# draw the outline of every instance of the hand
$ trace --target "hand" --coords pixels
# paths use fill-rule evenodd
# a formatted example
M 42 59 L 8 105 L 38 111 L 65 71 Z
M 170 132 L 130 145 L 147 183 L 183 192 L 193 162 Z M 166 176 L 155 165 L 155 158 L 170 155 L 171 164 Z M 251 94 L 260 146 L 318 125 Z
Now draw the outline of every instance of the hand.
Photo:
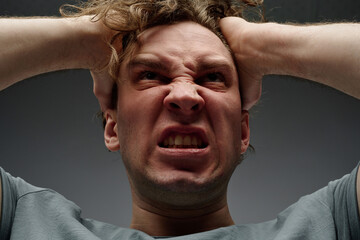
M 220 20 L 220 27 L 235 57 L 239 76 L 239 85 L 243 103 L 243 109 L 248 110 L 259 100 L 261 93 L 262 78 L 266 73 L 265 64 L 260 61 L 261 52 L 257 49 L 262 49 L 259 44 L 262 37 L 261 31 L 258 31 L 262 24 L 250 23 L 240 18 L 234 17 L 228 17 Z
M 109 75 L 109 63 L 112 53 L 110 48 L 109 43 L 111 39 L 116 33 L 104 25 L 102 21 L 94 21 L 88 16 L 84 16 L 88 18 L 88 30 L 93 33 L 95 37 L 94 40 L 96 41 L 90 41 L 91 45 L 87 46 L 89 50 L 89 56 L 88 68 L 90 69 L 91 75 L 93 79 L 93 91 L 99 102 L 102 112 L 111 107 L 112 90 L 115 83 L 113 78 Z M 121 50 L 120 37 L 118 37 L 112 45 L 116 45 L 116 50 L 117 52 Z
M 112 91 L 114 84 L 114 82 L 110 75 L 107 68 L 104 69 L 99 71 L 92 71 L 90 72 L 93 79 L 93 91 L 100 105 L 102 113 L 103 111 L 112 107 L 111 105 Z

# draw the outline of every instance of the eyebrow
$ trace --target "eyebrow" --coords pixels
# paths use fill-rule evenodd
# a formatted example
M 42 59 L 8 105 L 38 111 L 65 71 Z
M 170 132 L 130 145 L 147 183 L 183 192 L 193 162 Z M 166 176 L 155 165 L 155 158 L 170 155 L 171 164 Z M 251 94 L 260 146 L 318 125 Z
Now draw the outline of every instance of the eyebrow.
M 144 66 L 153 69 L 157 69 L 163 71 L 169 71 L 169 67 L 161 61 L 160 61 L 156 59 L 141 57 L 134 57 L 128 64 L 128 68 L 130 69 L 139 66 Z
M 199 62 L 193 70 L 196 72 L 203 72 L 208 71 L 214 69 L 222 69 L 225 71 L 230 71 L 234 69 L 227 59 L 223 58 L 218 58 L 216 59 L 212 58 L 208 58 L 204 57 L 206 58 L 199 61 Z M 166 72 L 170 72 L 170 68 L 169 65 L 171 64 L 165 64 L 164 61 L 157 59 L 145 57 L 134 57 L 128 64 L 128 68 L 130 69 L 139 66 L 143 66 L 147 67 L 151 69 L 155 69 Z
M 229 62 L 225 59 L 206 59 L 202 61 L 201 61 L 199 65 L 197 67 L 197 71 L 202 72 L 214 69 L 222 69 L 225 71 L 231 71 L 233 68 Z

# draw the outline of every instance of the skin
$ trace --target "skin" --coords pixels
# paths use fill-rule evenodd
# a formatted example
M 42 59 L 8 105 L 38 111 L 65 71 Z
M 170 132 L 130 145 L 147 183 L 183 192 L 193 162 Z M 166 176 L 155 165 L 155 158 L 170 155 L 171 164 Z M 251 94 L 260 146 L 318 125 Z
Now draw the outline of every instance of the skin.
M 104 101 L 105 96 L 108 96 L 107 92 L 109 87 L 109 78 L 103 70 L 109 60 L 110 49 L 106 43 L 112 36 L 112 32 L 103 25 L 101 21 L 93 22 L 90 16 L 85 16 L 77 18 L 56 18 L 4 19 L 0 19 L 0 59 L 7 59 L 0 64 L 0 91 L 15 83 L 24 79 L 43 73 L 65 69 L 72 69 L 79 68 L 90 69 L 96 77 L 94 79 L 94 92 L 99 97 L 99 101 Z M 17 68 L 22 65 L 21 71 Z
M 120 150 L 129 176 L 133 198 L 133 214 L 132 227 L 152 235 L 176 235 L 187 234 L 195 231 L 212 229 L 233 224 L 226 202 L 226 191 L 228 182 L 232 173 L 238 164 L 242 153 L 246 152 L 249 142 L 248 112 L 242 110 L 236 68 L 230 53 L 216 35 L 202 26 L 192 22 L 184 22 L 173 25 L 159 26 L 147 30 L 139 36 L 139 43 L 133 55 L 121 64 L 118 92 L 117 110 L 108 110 L 106 114 L 105 141 L 108 148 L 113 151 Z M 162 137 L 170 128 L 172 133 L 181 133 L 199 131 L 203 132 L 208 146 L 202 149 L 192 147 L 178 149 L 161 148 L 158 144 Z M 178 227 L 179 221 L 185 227 Z
M 297 26 L 273 23 L 264 23 L 260 24 L 248 22 L 243 19 L 235 17 L 229 17 L 221 20 L 220 23 L 221 30 L 235 55 L 241 81 L 242 96 L 244 101 L 244 109 L 250 109 L 259 99 L 261 95 L 261 85 L 263 76 L 273 74 L 294 76 L 310 80 L 336 89 L 354 97 L 360 99 L 360 85 L 359 81 L 360 77 L 360 58 L 358 57 L 360 53 L 360 24 L 356 23 L 309 25 Z
M 110 49 L 106 42 L 112 37 L 113 32 L 103 25 L 102 21 L 91 21 L 92 16 L 84 16 L 77 18 L 28 18 L 24 19 L 18 18 L 4 19 L 0 19 L 0 91 L 24 79 L 43 73 L 65 69 L 72 69 L 81 68 L 91 70 L 94 82 L 94 92 L 97 97 L 103 110 L 109 101 L 110 90 L 113 83 L 105 68 L 109 60 Z M 0 178 L 0 203 L 2 199 L 1 182 Z M 0 204 L 0 222 L 2 209 Z
M 0 19 L 0 56 L 7 61 L 0 61 L 0 90 L 26 78 L 42 73 L 63 69 L 82 68 L 91 69 L 94 82 L 94 92 L 103 110 L 107 112 L 108 124 L 105 131 L 106 146 L 113 151 L 120 149 L 126 158 L 131 184 L 141 191 L 133 192 L 134 206 L 134 218 L 131 226 L 151 234 L 153 229 L 161 229 L 162 233 L 154 231 L 153 235 L 172 235 L 195 232 L 232 224 L 225 197 L 227 179 L 219 180 L 221 173 L 228 174 L 233 170 L 234 160 L 247 145 L 248 131 L 242 130 L 247 128 L 247 113 L 243 111 L 240 116 L 225 115 L 230 119 L 222 119 L 213 112 L 230 113 L 229 108 L 240 109 L 237 103 L 217 101 L 221 96 L 225 98 L 232 93 L 233 85 L 221 92 L 221 88 L 213 89 L 214 85 L 203 85 L 196 82 L 198 73 L 189 64 L 189 59 L 181 59 L 183 72 L 173 75 L 170 83 L 162 83 L 160 91 L 150 92 L 154 87 L 154 81 L 142 81 L 132 84 L 126 81 L 118 87 L 124 104 L 119 103 L 119 113 L 109 109 L 112 82 L 104 68 L 108 60 L 109 50 L 105 42 L 113 34 L 99 22 L 91 22 L 88 17 L 73 19 Z M 333 24 L 313 26 L 293 26 L 271 23 L 261 24 L 249 23 L 239 18 L 225 18 L 220 21 L 220 26 L 235 56 L 241 82 L 240 87 L 244 101 L 243 109 L 250 109 L 260 97 L 262 76 L 269 74 L 283 74 L 301 77 L 330 86 L 360 99 L 360 67 L 359 24 Z M 145 143 L 152 143 L 163 126 L 174 123 L 182 125 L 201 125 L 206 129 L 210 139 L 211 155 L 218 153 L 218 168 L 204 159 L 204 166 L 193 165 L 185 171 L 184 167 L 165 161 L 158 163 L 152 161 L 157 146 L 147 149 Z M 243 129 L 235 129 L 241 136 L 242 140 L 230 139 L 233 144 L 241 142 L 240 149 L 233 148 L 234 153 L 224 161 L 229 145 L 224 144 L 223 135 L 216 126 L 226 123 Z M 177 91 L 172 97 L 183 93 L 183 97 L 174 98 L 191 105 L 197 101 L 199 107 L 196 114 L 183 108 L 171 109 L 171 101 L 161 101 L 160 95 L 169 97 L 175 87 L 186 91 Z M 146 191 L 147 187 L 151 188 L 156 181 L 163 187 L 159 190 L 169 193 L 169 199 L 162 198 L 159 204 L 153 204 L 158 192 Z M 177 208 L 171 203 L 183 195 L 186 184 L 195 187 L 186 193 L 188 198 Z M 185 48 L 190 53 L 192 48 L 204 49 L 208 41 L 194 41 Z M 132 97 L 138 92 L 142 94 L 127 102 L 149 107 L 139 112 L 137 105 L 133 108 L 125 104 L 126 100 L 125 96 Z M 150 109 L 154 110 L 145 124 L 141 122 L 131 122 L 134 115 L 145 116 Z M 146 161 L 140 157 L 135 158 L 134 163 L 129 160 L 140 149 L 145 149 L 146 156 L 153 157 Z M 154 177 L 166 170 L 172 173 L 159 180 Z M 176 48 L 181 49 L 181 35 L 177 34 L 173 42 L 177 42 Z M 143 179 L 134 177 L 138 172 L 151 179 L 150 183 Z M 131 138 L 133 133 L 141 133 L 140 142 Z M 164 52 L 164 43 L 157 47 L 159 53 Z M 359 200 L 360 178 L 358 172 L 357 189 Z M 119 133 L 130 136 L 128 143 Z M 129 113 L 120 121 L 120 112 Z M 219 189 L 211 194 L 205 194 L 214 189 Z M 144 34 L 143 42 L 150 37 Z M 154 133 L 155 137 L 151 138 L 149 132 Z M 196 33 L 203 34 L 198 27 Z M 219 146 L 226 146 L 221 152 Z M 141 189 L 144 180 L 146 188 Z M 127 129 L 125 124 L 134 126 Z M 216 179 L 211 182 L 203 179 Z M 154 124 L 150 132 L 150 123 Z M 22 66 L 21 71 L 16 66 Z M 232 131 L 229 136 L 234 136 Z
M 332 24 L 319 25 L 297 26 L 285 25 L 273 23 L 258 24 L 248 22 L 240 18 L 230 17 L 220 20 L 220 26 L 222 31 L 230 46 L 234 53 L 239 71 L 239 75 L 241 80 L 240 87 L 242 91 L 245 109 L 249 109 L 260 99 L 261 91 L 262 77 L 270 74 L 287 75 L 294 76 L 306 79 L 329 86 L 354 97 L 360 100 L 360 43 L 360 24 L 356 23 Z M 360 199 L 360 171 L 357 172 L 357 199 Z M 360 201 L 358 201 L 359 215 L 360 213 Z

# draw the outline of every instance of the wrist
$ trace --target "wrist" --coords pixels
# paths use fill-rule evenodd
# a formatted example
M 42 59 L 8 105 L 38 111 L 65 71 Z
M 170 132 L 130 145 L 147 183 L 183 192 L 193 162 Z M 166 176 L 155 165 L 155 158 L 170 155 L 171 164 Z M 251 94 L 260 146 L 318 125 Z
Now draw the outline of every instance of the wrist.
M 291 75 L 295 76 L 302 71 L 299 57 L 302 53 L 298 51 L 298 47 L 304 40 L 299 33 L 300 27 L 274 23 L 265 23 L 263 24 L 256 24 L 258 28 L 257 39 L 253 39 L 250 41 L 255 42 L 256 48 L 255 55 L 256 53 L 258 64 L 262 70 L 263 75 L 275 74 L 282 75 Z
M 106 66 L 107 64 L 110 53 L 110 49 L 108 45 L 110 37 L 110 31 L 106 29 L 100 21 L 94 22 L 91 20 L 91 16 L 84 16 L 76 18 L 65 18 L 61 20 L 64 21 L 68 32 L 69 40 L 66 48 L 68 51 L 65 57 L 66 57 L 71 68 L 100 69 Z

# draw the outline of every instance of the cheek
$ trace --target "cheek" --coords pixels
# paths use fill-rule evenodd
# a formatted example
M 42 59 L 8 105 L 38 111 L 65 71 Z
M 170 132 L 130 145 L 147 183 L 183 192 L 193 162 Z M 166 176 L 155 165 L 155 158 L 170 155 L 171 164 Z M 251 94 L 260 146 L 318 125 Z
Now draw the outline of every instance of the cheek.
M 161 97 L 154 91 L 149 90 L 139 91 L 129 88 L 123 88 L 119 91 L 118 106 L 118 130 L 121 152 L 130 150 L 138 152 L 142 151 L 151 145 L 153 128 L 158 118 L 162 103 Z
M 234 92 L 220 93 L 209 93 L 203 95 L 206 101 L 206 110 L 209 115 L 210 124 L 213 129 L 215 136 L 216 142 L 219 149 L 220 154 L 224 158 L 235 158 L 235 160 L 240 157 L 241 151 L 241 105 L 240 96 L 235 90 Z
M 242 114 L 240 95 L 237 91 L 233 90 L 228 92 L 223 93 L 219 92 L 203 92 L 202 95 L 206 103 L 206 110 L 210 116 L 210 118 L 212 121 L 212 125 L 215 126 L 221 125 L 221 127 L 228 129 L 228 128 L 241 129 L 241 112 Z

